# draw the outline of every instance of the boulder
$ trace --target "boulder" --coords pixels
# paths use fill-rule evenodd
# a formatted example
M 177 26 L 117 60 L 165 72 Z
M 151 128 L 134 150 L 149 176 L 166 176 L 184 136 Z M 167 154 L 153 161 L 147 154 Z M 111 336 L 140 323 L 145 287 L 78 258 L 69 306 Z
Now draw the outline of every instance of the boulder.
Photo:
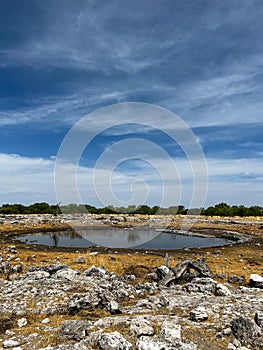
M 74 321 L 69 320 L 71 321 L 66 321 L 62 322 L 62 326 L 60 328 L 60 335 L 65 338 L 68 339 L 80 340 L 87 336 L 87 331 L 90 326 L 89 322 L 85 320 L 72 320 Z
M 22 275 L 26 278 L 33 279 L 31 280 L 36 280 L 45 279 L 50 277 L 50 274 L 49 273 L 45 271 L 40 270 L 38 271 L 28 272 L 24 275 Z
M 160 335 L 163 339 L 172 343 L 180 342 L 181 340 L 181 326 L 172 321 L 165 321 L 161 329 L 159 337 Z
M 234 319 L 231 324 L 231 328 L 233 333 L 235 337 L 243 343 L 246 344 L 253 344 L 255 338 L 260 335 L 260 328 L 251 320 L 243 317 L 239 317 L 239 318 Z
M 67 310 L 70 315 L 74 315 L 84 310 L 92 309 L 99 305 L 100 299 L 90 294 L 83 295 L 75 294 L 76 295 L 72 295 L 68 301 L 67 306 Z
M 97 267 L 93 265 L 90 268 L 83 272 L 83 275 L 86 276 L 102 277 L 109 276 L 110 274 L 108 270 L 105 267 L 101 266 Z
M 171 344 L 165 340 L 164 339 L 156 338 L 149 336 L 143 336 L 139 338 L 136 344 L 136 349 L 139 350 L 175 350 L 176 348 Z
M 130 335 L 138 337 L 141 336 L 149 335 L 149 336 L 154 334 L 154 329 L 150 322 L 147 320 L 143 318 L 139 318 L 135 320 L 134 319 L 131 323 L 130 330 Z
M 136 344 L 136 349 L 139 350 L 197 350 L 197 346 L 195 344 L 191 343 L 181 343 L 177 338 L 176 341 L 171 341 L 164 339 L 161 337 L 141 336 L 138 340 Z
M 62 269 L 58 271 L 54 274 L 54 278 L 67 280 L 72 281 L 76 279 L 76 275 L 77 276 L 79 275 L 79 271 L 68 268 L 66 269 Z
M 9 275 L 13 273 L 13 269 L 10 263 L 8 262 L 2 262 L 0 265 L 0 274 L 2 274 Z
M 215 288 L 217 283 L 212 279 L 210 278 L 195 278 L 189 283 L 185 283 L 187 284 L 183 285 L 182 290 L 187 292 L 190 293 L 201 293 L 210 295 L 215 293 Z
M 115 331 L 114 332 L 108 333 L 101 333 L 101 334 L 98 340 L 98 345 L 99 349 L 104 350 L 131 350 L 132 348 L 132 344 L 125 339 L 119 332 Z
M 56 273 L 56 272 L 64 269 L 68 269 L 68 266 L 65 264 L 55 263 L 57 264 L 52 264 L 48 266 L 45 267 L 47 272 L 48 272 L 52 275 Z

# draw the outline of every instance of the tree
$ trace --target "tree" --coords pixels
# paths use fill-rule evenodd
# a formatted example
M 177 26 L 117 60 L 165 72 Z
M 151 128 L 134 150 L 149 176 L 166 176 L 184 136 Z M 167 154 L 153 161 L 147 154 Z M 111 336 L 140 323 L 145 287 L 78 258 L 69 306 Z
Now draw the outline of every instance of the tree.
M 150 215 L 151 215 L 152 211 L 150 207 L 147 205 L 143 205 L 139 207 L 135 210 L 135 214 Z

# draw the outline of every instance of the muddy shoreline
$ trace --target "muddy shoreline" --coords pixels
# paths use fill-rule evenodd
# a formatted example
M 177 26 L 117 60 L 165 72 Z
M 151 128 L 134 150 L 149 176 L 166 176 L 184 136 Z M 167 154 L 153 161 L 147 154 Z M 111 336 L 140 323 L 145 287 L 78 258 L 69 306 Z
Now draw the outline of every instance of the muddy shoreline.
M 263 218 L 259 217 L 236 218 L 216 217 L 190 216 L 186 217 L 182 216 L 153 216 L 137 215 L 133 216 L 129 215 L 73 215 L 55 216 L 47 214 L 45 215 L 2 215 L 0 218 L 0 233 L 2 241 L 7 243 L 14 242 L 15 237 L 24 234 L 30 234 L 44 232 L 58 232 L 63 230 L 70 231 L 87 228 L 100 229 L 100 228 L 119 229 L 146 229 L 175 234 L 181 234 L 193 236 L 225 238 L 234 241 L 239 245 L 259 244 L 263 243 Z M 46 247 L 50 250 L 57 251 L 73 251 L 77 248 L 63 247 Z M 111 249 L 102 247 L 95 246 L 90 248 L 98 251 L 107 253 Z M 119 248 L 115 250 L 121 253 L 126 254 L 130 252 L 134 252 L 134 249 L 125 249 Z M 164 254 L 167 252 L 171 253 L 171 250 L 159 249 Z M 24 244 L 16 241 L 21 247 Z M 142 252 L 146 249 L 140 249 Z

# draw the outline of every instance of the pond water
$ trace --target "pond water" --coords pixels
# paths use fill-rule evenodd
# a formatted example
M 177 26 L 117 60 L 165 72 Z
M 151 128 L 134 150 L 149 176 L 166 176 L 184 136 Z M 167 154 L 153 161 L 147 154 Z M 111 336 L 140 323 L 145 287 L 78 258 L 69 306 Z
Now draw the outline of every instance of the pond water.
M 141 230 L 131 229 L 106 229 L 102 228 L 98 229 L 93 228 L 89 228 L 81 231 L 81 234 L 71 231 L 47 232 L 26 235 L 16 237 L 20 241 L 29 244 L 36 244 L 50 246 L 63 247 L 86 248 L 97 245 L 114 248 L 159 249 L 166 249 L 199 248 L 228 245 L 235 242 L 226 238 L 202 237 L 191 235 L 187 232 L 178 231 L 178 233 L 157 232 L 154 230 L 139 229 Z

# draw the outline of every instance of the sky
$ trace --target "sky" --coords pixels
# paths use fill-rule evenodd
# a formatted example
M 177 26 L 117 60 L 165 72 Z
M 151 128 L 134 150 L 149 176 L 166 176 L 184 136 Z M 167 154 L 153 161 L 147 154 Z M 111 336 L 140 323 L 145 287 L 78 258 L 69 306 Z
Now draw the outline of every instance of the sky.
M 203 191 L 201 203 L 205 207 L 221 202 L 240 205 L 262 205 L 263 107 L 263 2 L 259 0 L 210 0 L 191 1 L 167 0 L 158 1 L 152 0 L 139 1 L 47 0 L 0 0 L 0 204 L 46 202 L 53 204 L 58 202 L 54 179 L 59 150 L 66 136 L 83 117 L 89 116 L 81 134 L 87 138 L 94 136 L 80 156 L 78 164 L 78 183 L 82 202 L 98 206 L 127 204 L 170 205 L 182 204 L 191 207 L 194 184 Z M 167 111 L 176 114 L 197 137 L 193 148 L 201 146 L 207 169 L 207 192 L 200 178 L 195 184 L 191 162 L 178 141 L 171 138 L 164 130 L 177 128 L 176 123 L 168 123 Z M 141 115 L 141 119 L 129 113 L 129 123 L 123 113 L 107 113 L 109 105 L 118 104 L 120 110 L 131 101 L 152 106 L 155 121 L 159 120 L 158 129 L 144 123 L 149 116 Z M 75 198 L 70 196 L 70 176 L 63 172 L 61 184 L 67 194 L 61 201 L 72 202 Z M 67 159 L 63 171 L 72 173 L 72 163 Z M 117 149 L 115 143 L 122 150 L 119 159 Z M 98 185 L 94 190 L 94 178 Z

